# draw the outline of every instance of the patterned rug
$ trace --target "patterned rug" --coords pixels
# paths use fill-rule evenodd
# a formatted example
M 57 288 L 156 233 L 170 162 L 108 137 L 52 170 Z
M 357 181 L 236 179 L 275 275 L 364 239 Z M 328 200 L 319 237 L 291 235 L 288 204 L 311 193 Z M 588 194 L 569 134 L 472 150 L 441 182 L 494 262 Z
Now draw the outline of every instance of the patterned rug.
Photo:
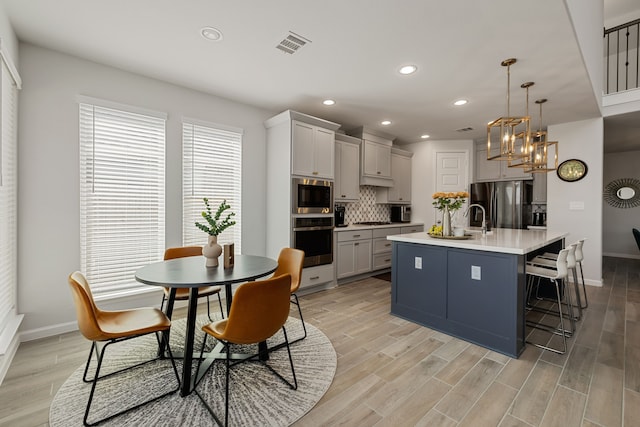
M 336 353 L 328 338 L 316 328 L 307 323 L 308 338 L 290 345 L 298 383 L 298 390 L 293 390 L 261 364 L 252 362 L 243 363 L 231 368 L 229 426 L 259 425 L 264 426 L 288 426 L 306 414 L 319 400 L 331 385 L 336 369 Z M 114 412 L 134 406 L 138 403 L 176 387 L 176 379 L 169 360 L 158 360 L 98 382 L 89 418 L 90 423 Z M 208 426 L 216 424 L 195 393 L 183 398 L 176 393 L 100 424 L 107 426 Z M 82 382 L 83 364 L 67 379 L 55 396 L 50 409 L 50 426 L 55 427 L 81 426 L 91 385 Z M 157 347 L 154 335 L 110 346 L 107 350 L 101 374 L 115 371 L 123 366 L 154 357 Z M 224 361 L 216 361 L 197 388 L 220 419 L 224 420 Z M 288 380 L 292 378 L 286 347 L 270 354 L 269 364 Z M 173 321 L 171 336 L 172 351 L 180 351 L 184 342 L 185 319 Z M 300 320 L 290 317 L 286 325 L 290 342 L 303 335 Z M 203 337 L 200 327 L 209 321 L 205 315 L 198 318 L 195 349 L 199 351 Z M 282 331 L 268 341 L 269 347 L 284 342 Z M 251 352 L 244 346 L 233 346 L 232 352 Z M 207 348 L 212 348 L 216 341 L 208 336 Z M 180 374 L 182 363 L 179 359 L 176 363 Z M 87 353 L 91 345 L 87 341 Z

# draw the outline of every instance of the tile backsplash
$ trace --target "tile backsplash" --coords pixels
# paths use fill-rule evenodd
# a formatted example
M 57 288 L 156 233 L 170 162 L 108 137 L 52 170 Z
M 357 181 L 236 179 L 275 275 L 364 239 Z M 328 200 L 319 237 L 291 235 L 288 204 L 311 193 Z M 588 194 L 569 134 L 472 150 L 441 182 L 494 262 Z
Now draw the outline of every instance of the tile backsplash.
M 358 202 L 344 203 L 336 203 L 336 205 L 345 206 L 345 222 L 350 224 L 358 222 L 369 221 L 390 221 L 390 205 L 382 204 L 376 204 L 376 187 L 372 186 L 360 186 L 360 196 Z

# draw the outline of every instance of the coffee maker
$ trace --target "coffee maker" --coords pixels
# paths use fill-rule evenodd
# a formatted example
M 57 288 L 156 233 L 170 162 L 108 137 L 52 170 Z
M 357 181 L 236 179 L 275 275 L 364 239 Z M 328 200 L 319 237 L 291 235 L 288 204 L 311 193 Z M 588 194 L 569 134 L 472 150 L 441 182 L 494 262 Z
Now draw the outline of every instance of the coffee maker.
M 346 227 L 345 220 L 345 207 L 343 206 L 338 206 L 336 205 L 334 210 L 335 220 L 335 227 Z

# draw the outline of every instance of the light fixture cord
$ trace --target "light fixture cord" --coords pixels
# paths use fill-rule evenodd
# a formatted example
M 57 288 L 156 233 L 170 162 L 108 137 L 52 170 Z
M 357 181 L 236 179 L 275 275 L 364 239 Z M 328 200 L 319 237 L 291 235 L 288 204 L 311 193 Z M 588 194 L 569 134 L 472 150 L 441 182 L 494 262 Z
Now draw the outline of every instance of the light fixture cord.
M 507 65 L 507 100 L 506 98 L 507 104 L 507 120 L 510 116 L 510 65 Z

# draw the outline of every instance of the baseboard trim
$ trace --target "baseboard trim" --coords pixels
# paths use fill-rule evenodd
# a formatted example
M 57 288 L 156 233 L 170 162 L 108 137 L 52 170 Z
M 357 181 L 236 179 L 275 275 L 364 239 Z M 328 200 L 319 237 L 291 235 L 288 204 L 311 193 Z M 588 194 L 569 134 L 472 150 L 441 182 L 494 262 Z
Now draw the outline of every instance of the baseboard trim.
M 606 252 L 608 253 L 603 253 L 603 256 L 618 258 L 636 259 L 640 259 L 640 255 L 629 254 L 623 253 L 614 253 Z
M 38 339 L 45 338 L 79 330 L 76 320 L 71 322 L 63 323 L 40 328 L 22 331 L 19 334 L 20 338 L 20 342 L 26 342 Z

